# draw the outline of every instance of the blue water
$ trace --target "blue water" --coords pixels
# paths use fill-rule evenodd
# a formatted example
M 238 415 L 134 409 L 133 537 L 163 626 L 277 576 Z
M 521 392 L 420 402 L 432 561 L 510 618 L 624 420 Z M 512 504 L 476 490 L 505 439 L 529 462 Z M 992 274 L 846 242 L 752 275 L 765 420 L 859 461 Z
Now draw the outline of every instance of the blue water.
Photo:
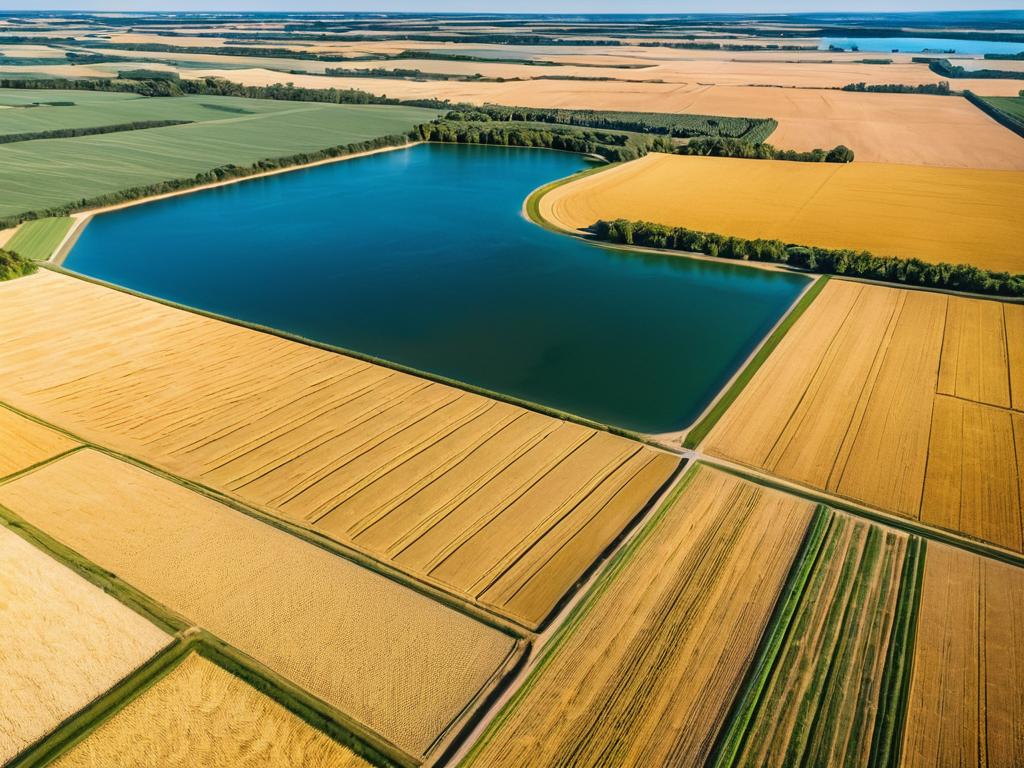
M 535 187 L 587 167 L 579 155 L 542 150 L 446 145 L 420 146 L 244 182 L 95 216 L 64 263 L 70 269 L 169 300 L 280 329 L 630 429 L 654 433 L 680 429 L 692 422 L 806 285 L 806 278 L 723 263 L 613 251 L 544 230 L 520 216 L 522 201 Z
M 962 54 L 981 54 L 990 53 L 1015 54 L 1024 51 L 1024 43 L 1013 43 L 996 41 L 962 40 L 937 38 L 899 37 L 877 38 L 823 37 L 818 49 L 827 50 L 831 44 L 849 50 L 856 45 L 861 52 L 889 52 L 896 50 L 906 53 L 920 53 L 926 51 L 952 51 Z

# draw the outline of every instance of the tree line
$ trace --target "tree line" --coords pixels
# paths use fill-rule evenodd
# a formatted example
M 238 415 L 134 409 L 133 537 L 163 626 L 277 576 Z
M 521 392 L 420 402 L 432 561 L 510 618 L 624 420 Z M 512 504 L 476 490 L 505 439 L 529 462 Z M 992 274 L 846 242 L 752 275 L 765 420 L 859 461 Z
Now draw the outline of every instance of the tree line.
M 977 95 L 967 89 L 964 93 L 965 98 L 998 122 L 1024 138 L 1024 121 L 1018 116 L 1002 110 L 989 101 Z M 1021 91 L 1021 96 L 1018 98 L 1024 98 L 1024 91 Z
M 841 90 L 855 92 L 890 93 L 903 93 L 933 95 L 954 95 L 947 80 L 934 83 L 914 85 L 898 84 L 884 84 L 868 85 L 863 82 L 846 84 Z
M 777 240 L 740 238 L 641 221 L 619 220 L 598 222 L 590 228 L 596 238 L 613 243 L 700 253 L 713 257 L 784 264 L 816 273 L 858 277 L 899 284 L 1004 296 L 1024 296 L 1024 274 L 1013 275 L 962 264 L 930 263 L 919 259 L 878 256 L 869 252 L 787 244 Z
M 7 134 L 0 135 L 0 144 L 44 139 L 67 138 L 164 127 L 188 124 L 194 122 L 190 120 L 155 120 L 151 121 L 140 121 L 102 126 L 54 129 L 42 131 Z
M 844 145 L 839 145 L 828 151 L 818 148 L 808 151 L 781 150 L 768 143 L 752 143 L 743 140 L 724 137 L 690 139 L 686 144 L 674 148 L 677 154 L 688 155 L 756 159 L 767 159 L 806 162 L 848 163 L 854 160 L 854 151 Z
M 1024 73 L 1019 72 L 988 69 L 968 70 L 961 66 L 952 64 L 950 60 L 924 57 L 913 57 L 912 61 L 918 63 L 927 63 L 930 70 L 943 77 L 955 79 L 965 78 L 976 79 L 1024 79 Z

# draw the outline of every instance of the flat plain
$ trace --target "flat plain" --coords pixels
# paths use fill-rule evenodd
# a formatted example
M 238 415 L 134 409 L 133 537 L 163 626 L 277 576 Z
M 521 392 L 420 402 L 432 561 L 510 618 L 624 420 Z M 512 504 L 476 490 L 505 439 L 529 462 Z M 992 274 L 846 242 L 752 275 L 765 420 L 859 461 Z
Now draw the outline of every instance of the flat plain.
M 3 694 L 0 698 L 0 762 L 5 764 L 19 752 L 57 727 L 60 723 L 134 671 L 170 643 L 171 638 L 154 625 L 38 549 L 7 528 L 0 525 L 0 625 L 4 644 L 0 653 L 0 678 L 3 682 Z
M 901 765 L 911 768 L 955 764 L 1015 767 L 1024 763 L 1024 570 L 936 543 L 928 546 Z
M 417 576 L 533 627 L 541 623 L 576 581 L 645 507 L 680 462 L 678 457 L 611 434 L 539 414 L 339 354 L 190 313 L 47 271 L 0 286 L 0 378 L 6 399 L 85 438 L 122 451 L 275 514 L 310 526 Z
M 493 722 L 465 762 L 466 766 L 576 765 L 667 765 L 678 759 L 692 765 L 703 764 L 739 688 L 801 544 L 815 507 L 808 502 L 757 486 L 700 465 L 688 475 L 688 485 L 617 558 L 549 646 L 532 674 Z
M 855 162 L 848 164 L 814 163 L 654 154 L 555 188 L 540 199 L 541 216 L 568 229 L 584 229 L 602 219 L 643 220 L 739 237 L 777 239 L 789 243 L 872 251 L 876 255 L 918 258 L 928 262 L 967 263 L 995 271 L 1024 272 L 1024 257 L 1018 245 L 1024 237 L 1024 218 L 1019 215 L 1020 200 L 1024 200 L 1024 172 L 944 168 Z
M 33 525 L 177 613 L 184 616 L 375 731 L 416 759 L 424 756 L 499 673 L 514 651 L 515 639 L 400 584 L 141 468 L 92 450 L 81 450 L 0 487 L 0 502 Z
M 703 451 L 774 475 L 1015 551 L 1024 551 L 1024 442 L 1024 308 L 1020 305 L 832 280 L 774 351 L 701 446 Z
M 346 747 L 319 732 L 274 701 L 202 656 L 192 652 L 178 666 L 52 763 L 55 768 L 105 768 L 116 765 L 126 768 L 187 768 L 200 765 L 211 768 L 257 768 L 268 765 L 283 768 L 368 768 L 371 764 Z

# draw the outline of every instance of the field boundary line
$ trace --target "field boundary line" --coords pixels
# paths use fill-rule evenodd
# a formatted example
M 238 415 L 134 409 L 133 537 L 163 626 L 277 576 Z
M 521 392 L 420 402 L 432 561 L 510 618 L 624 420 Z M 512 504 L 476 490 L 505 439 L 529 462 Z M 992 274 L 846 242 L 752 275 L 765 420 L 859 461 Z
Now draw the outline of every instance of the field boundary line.
M 964 550 L 988 559 L 999 561 L 1017 567 L 1024 567 L 1024 554 L 1002 548 L 988 542 L 930 526 L 913 519 L 882 510 L 769 474 L 761 470 L 732 462 L 716 456 L 694 454 L 695 460 L 757 484 L 810 500 L 895 529 Z

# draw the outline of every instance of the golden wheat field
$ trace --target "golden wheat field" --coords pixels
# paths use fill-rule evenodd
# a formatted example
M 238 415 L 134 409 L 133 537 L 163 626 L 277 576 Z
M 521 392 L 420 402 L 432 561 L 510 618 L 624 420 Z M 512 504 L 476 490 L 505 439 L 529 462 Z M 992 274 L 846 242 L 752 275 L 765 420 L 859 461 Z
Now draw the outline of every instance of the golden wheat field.
M 170 642 L 170 637 L 148 621 L 4 527 L 0 526 L 0 735 L 0 763 L 5 763 L 142 665 Z
M 740 237 L 777 239 L 789 243 L 870 251 L 878 255 L 912 257 L 932 262 L 967 263 L 997 271 L 1024 272 L 1024 256 L 1018 244 L 1024 239 L 1024 220 L 1019 211 L 1024 195 L 1024 172 L 960 169 L 867 163 L 831 164 L 654 154 L 556 188 L 540 199 L 541 216 L 567 229 L 583 229 L 602 219 L 641 220 Z
M 0 503 L 141 591 L 381 734 L 412 756 L 422 757 L 510 660 L 516 646 L 515 639 L 396 582 L 147 471 L 96 451 L 83 449 L 0 487 Z
M 686 489 L 603 576 L 546 657 L 486 733 L 466 764 L 492 767 L 534 765 L 667 765 L 685 754 L 687 764 L 702 764 L 737 692 L 801 542 L 814 508 L 810 503 L 748 483 L 712 469 L 698 466 Z
M 707 453 L 761 469 L 778 476 L 1019 552 L 1023 550 L 1022 523 L 1024 519 L 1024 421 L 1019 384 L 1024 368 L 1019 350 L 1023 343 L 1024 306 L 832 280 L 781 342 L 702 445 Z
M 24 469 L 75 447 L 78 443 L 63 435 L 5 408 L 0 407 L 0 477 L 4 477 Z
M 964 764 L 1019 767 L 1024 761 L 1024 570 L 936 543 L 928 544 L 901 764 L 910 768 Z
M 194 652 L 170 672 L 52 764 L 56 768 L 191 768 L 196 765 L 208 768 L 369 768 L 370 763 L 315 729 L 271 699 Z
M 679 458 L 625 439 L 351 358 L 172 308 L 47 271 L 0 285 L 0 386 L 5 400 L 89 440 L 117 449 L 275 514 L 309 525 L 338 540 L 361 549 L 439 587 L 458 593 L 529 626 L 538 626 L 585 571 L 640 512 L 677 467 Z

